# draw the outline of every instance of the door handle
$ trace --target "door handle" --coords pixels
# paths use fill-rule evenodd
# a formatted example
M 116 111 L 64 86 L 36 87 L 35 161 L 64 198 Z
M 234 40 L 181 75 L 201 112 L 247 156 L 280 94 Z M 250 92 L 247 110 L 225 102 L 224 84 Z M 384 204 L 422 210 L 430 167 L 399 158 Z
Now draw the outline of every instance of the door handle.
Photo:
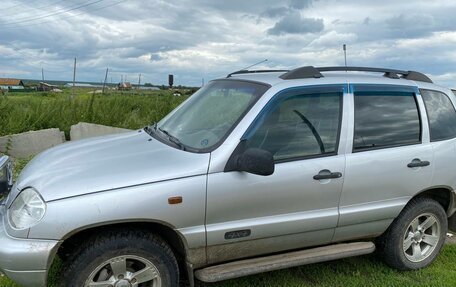
M 421 161 L 420 159 L 417 158 L 413 159 L 408 165 L 407 163 L 407 167 L 411 168 L 420 167 L 429 166 L 430 164 L 430 162 L 428 161 Z
M 333 179 L 340 178 L 342 177 L 342 173 L 338 172 L 331 172 L 330 170 L 324 169 L 325 170 L 321 170 L 318 174 L 313 176 L 313 179 L 316 180 Z

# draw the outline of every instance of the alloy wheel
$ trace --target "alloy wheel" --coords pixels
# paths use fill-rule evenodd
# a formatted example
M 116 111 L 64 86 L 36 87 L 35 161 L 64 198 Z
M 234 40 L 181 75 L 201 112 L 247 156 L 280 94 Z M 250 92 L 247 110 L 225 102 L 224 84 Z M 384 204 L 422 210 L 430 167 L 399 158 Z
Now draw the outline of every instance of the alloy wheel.
M 86 287 L 161 287 L 161 278 L 158 270 L 155 265 L 148 260 L 139 256 L 129 255 L 120 256 L 107 260 L 98 266 L 89 276 L 84 285 Z

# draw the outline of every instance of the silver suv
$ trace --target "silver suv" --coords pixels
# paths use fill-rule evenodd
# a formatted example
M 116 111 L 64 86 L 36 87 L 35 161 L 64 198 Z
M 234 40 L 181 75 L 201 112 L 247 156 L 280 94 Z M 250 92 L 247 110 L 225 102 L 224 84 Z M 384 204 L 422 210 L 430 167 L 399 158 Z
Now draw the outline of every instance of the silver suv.
M 6 196 L 1 205 L 0 248 L 0 271 L 24 286 L 46 286 L 50 266 L 59 255 L 63 263 L 62 286 L 177 286 L 183 277 L 193 286 L 195 280 L 213 282 L 288 267 L 370 253 L 377 249 L 388 265 L 401 270 L 412 270 L 426 267 L 436 259 L 443 245 L 449 222 L 454 222 L 456 206 L 456 99 L 451 90 L 436 85 L 426 76 L 419 72 L 357 67 L 303 67 L 288 71 L 240 71 L 209 83 L 158 123 L 134 132 L 64 144 L 44 152 L 30 162 L 13 185 L 11 179 L 11 167 L 6 157 L 1 159 L 0 189 Z

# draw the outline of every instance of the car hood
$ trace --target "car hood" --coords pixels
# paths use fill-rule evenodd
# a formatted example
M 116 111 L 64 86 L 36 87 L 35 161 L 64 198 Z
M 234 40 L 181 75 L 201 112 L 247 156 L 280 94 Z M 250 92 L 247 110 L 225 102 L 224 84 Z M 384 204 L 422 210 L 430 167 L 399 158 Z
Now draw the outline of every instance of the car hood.
M 66 143 L 50 149 L 36 156 L 24 169 L 20 175 L 10 195 L 8 205 L 15 198 L 19 190 L 29 187 L 35 188 L 41 195 L 45 201 L 49 201 L 86 194 L 125 187 L 198 175 L 206 174 L 208 169 L 210 155 L 186 152 L 167 145 L 153 138 L 142 130 L 133 132 Z

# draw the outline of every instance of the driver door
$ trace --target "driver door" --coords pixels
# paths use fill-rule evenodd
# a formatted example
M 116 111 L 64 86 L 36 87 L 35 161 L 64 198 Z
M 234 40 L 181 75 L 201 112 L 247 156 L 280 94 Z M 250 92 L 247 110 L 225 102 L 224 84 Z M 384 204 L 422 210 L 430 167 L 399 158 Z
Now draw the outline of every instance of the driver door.
M 275 162 L 275 172 L 269 176 L 262 176 L 236 171 L 209 174 L 207 196 L 207 249 L 208 263 L 212 263 L 292 249 L 329 243 L 333 236 L 338 220 L 338 206 L 342 188 L 345 163 L 345 156 L 339 153 L 339 138 L 342 125 L 342 106 L 344 85 L 320 88 L 303 88 L 277 94 L 263 110 L 245 134 L 241 140 L 243 146 L 268 150 L 273 154 Z

